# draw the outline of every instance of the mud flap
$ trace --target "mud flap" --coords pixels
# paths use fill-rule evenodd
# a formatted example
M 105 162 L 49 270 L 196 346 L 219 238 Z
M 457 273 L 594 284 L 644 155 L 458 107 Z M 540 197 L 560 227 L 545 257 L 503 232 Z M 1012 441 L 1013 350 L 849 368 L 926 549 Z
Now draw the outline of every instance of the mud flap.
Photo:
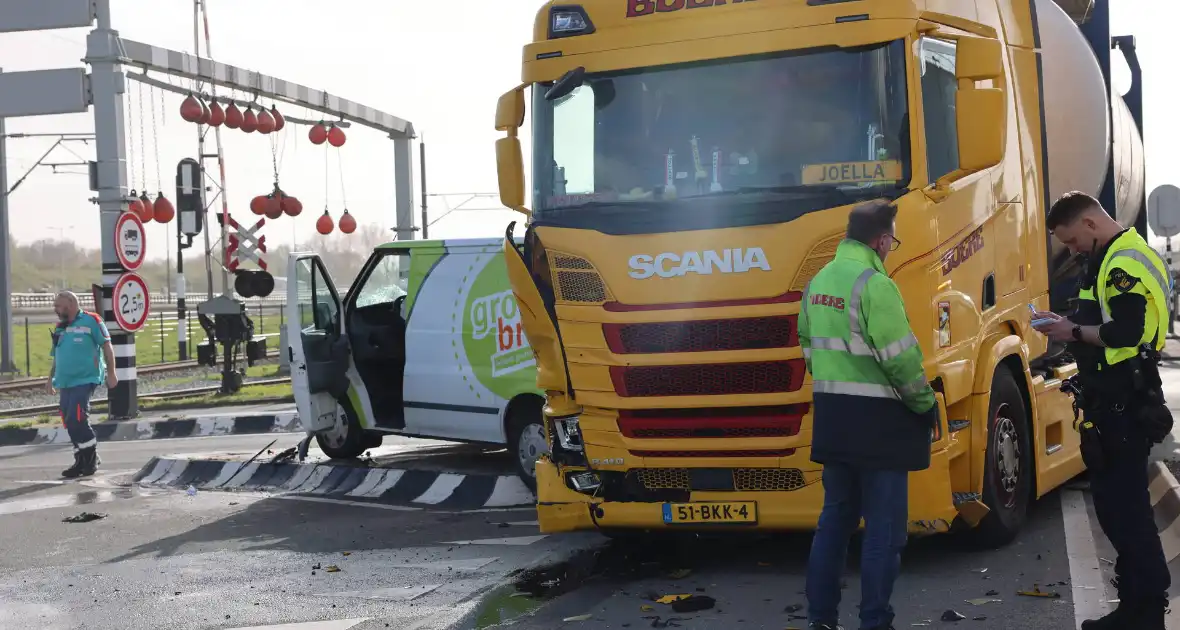
M 518 304 L 522 326 L 537 363 L 537 386 L 543 390 L 561 392 L 572 398 L 573 393 L 568 374 L 568 369 L 555 318 L 549 311 L 533 278 L 523 254 L 515 245 L 513 237 L 515 221 L 508 226 L 504 243 L 504 258 L 511 287 Z

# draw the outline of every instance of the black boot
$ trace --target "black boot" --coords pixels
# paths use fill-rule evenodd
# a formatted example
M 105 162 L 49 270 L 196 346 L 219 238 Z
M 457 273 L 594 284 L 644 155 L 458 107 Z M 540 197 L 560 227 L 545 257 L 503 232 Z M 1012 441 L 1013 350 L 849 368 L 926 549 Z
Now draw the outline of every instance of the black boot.
M 1128 610 L 1126 618 L 1127 628 L 1133 628 L 1137 630 L 1165 630 L 1165 617 L 1167 613 L 1168 601 L 1165 597 L 1135 601 Z
M 96 447 L 93 446 L 86 449 L 82 449 L 80 453 L 82 468 L 82 476 L 88 476 L 93 475 L 97 470 L 99 462 Z
M 1119 606 L 1113 611 L 1100 619 L 1082 621 L 1081 630 L 1130 630 L 1133 626 L 1128 625 L 1128 617 L 1129 607 L 1120 601 Z
M 82 472 L 81 455 L 81 451 L 75 449 L 74 454 L 74 464 L 70 467 L 62 471 L 61 476 L 64 478 L 75 478 L 81 476 Z

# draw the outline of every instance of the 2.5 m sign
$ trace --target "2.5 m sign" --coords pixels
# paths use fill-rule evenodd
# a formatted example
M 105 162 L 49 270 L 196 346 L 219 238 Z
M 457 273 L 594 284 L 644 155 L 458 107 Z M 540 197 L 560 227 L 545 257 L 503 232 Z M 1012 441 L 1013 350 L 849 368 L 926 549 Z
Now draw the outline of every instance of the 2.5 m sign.
M 649 15 L 656 13 L 666 13 L 689 9 L 703 8 L 756 1 L 754 0 L 627 0 L 627 18 Z

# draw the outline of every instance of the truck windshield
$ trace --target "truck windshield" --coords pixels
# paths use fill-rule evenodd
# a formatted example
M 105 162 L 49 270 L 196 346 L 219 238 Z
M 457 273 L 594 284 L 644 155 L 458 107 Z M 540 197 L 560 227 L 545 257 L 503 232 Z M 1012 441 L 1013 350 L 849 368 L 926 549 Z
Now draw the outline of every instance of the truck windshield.
M 539 211 L 632 202 L 668 202 L 691 197 L 784 192 L 830 192 L 836 187 L 871 197 L 885 189 L 907 185 L 910 175 L 904 43 L 899 41 L 858 49 L 829 49 L 610 73 L 587 74 L 580 88 L 551 102 L 544 99 L 546 84 L 533 89 L 533 206 Z

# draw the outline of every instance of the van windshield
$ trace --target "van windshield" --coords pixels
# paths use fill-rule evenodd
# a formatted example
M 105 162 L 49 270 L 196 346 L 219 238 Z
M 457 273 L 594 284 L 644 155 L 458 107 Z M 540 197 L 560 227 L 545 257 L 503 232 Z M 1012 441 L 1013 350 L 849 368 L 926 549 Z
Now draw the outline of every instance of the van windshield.
M 540 211 L 606 203 L 655 202 L 749 191 L 832 191 L 832 187 L 871 193 L 908 184 L 910 169 L 904 42 L 900 41 L 855 50 L 829 49 L 601 74 L 587 74 L 584 83 L 568 95 L 552 102 L 544 100 L 545 85 L 534 86 L 533 125 L 534 159 L 533 206 Z

